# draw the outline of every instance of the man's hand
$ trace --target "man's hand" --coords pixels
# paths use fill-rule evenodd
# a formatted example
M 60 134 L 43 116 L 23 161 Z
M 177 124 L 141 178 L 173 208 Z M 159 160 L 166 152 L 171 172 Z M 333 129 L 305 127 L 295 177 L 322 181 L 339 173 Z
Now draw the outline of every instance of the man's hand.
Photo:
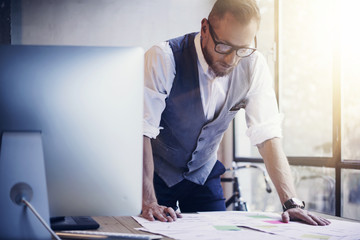
M 319 216 L 316 216 L 306 210 L 304 210 L 300 208 L 292 208 L 282 213 L 282 221 L 286 223 L 288 223 L 290 220 L 295 221 L 303 221 L 311 225 L 318 225 L 322 226 L 329 225 L 331 222 L 328 220 Z
M 178 217 L 180 218 L 182 217 L 180 213 L 181 212 L 175 212 L 173 208 L 159 205 L 158 203 L 154 202 L 153 202 L 149 204 L 143 204 L 142 211 L 142 215 L 140 215 L 150 221 L 158 220 L 162 222 L 171 222 L 176 221 Z

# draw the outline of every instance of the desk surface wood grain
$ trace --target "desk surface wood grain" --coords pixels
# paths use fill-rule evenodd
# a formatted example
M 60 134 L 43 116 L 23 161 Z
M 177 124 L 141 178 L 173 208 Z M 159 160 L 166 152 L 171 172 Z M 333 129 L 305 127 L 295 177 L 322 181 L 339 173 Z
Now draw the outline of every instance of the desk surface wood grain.
M 97 216 L 92 218 L 100 224 L 100 228 L 97 229 L 97 231 L 108 232 L 133 233 L 140 234 L 150 234 L 152 233 L 148 233 L 134 229 L 141 227 L 133 218 L 129 216 L 111 217 L 102 217 Z M 161 239 L 168 240 L 172 239 L 171 238 L 165 237 Z

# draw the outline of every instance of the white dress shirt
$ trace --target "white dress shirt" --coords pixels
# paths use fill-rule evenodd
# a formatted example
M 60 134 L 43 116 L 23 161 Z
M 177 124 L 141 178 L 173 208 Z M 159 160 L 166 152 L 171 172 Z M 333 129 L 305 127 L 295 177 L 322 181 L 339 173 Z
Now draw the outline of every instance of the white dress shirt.
M 271 76 L 265 59 L 260 53 L 256 52 L 247 60 L 250 64 L 249 72 L 243 76 L 231 75 L 234 79 L 229 79 L 229 75 L 222 77 L 215 77 L 209 67 L 205 59 L 201 48 L 200 39 L 200 34 L 197 34 L 194 40 L 198 60 L 199 84 L 204 114 L 208 120 L 212 120 L 214 116 L 221 108 L 224 103 L 229 86 L 231 80 L 235 81 L 250 78 L 251 86 L 247 94 L 247 103 L 245 108 L 247 125 L 248 127 L 247 133 L 253 145 L 259 144 L 268 139 L 275 137 L 281 137 L 281 123 L 282 117 L 278 112 L 277 104 Z M 160 122 L 162 113 L 166 106 L 165 100 L 169 96 L 175 76 L 175 63 L 173 54 L 168 42 L 161 42 L 148 50 L 145 55 L 145 70 L 144 107 L 143 134 L 148 137 L 155 139 L 161 129 Z M 244 61 L 245 59 L 239 60 Z

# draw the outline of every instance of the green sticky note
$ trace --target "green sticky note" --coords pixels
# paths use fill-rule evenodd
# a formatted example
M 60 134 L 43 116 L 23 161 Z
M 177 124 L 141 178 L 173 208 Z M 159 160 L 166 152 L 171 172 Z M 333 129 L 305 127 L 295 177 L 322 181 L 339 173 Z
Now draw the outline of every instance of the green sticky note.
M 260 225 L 262 226 L 257 226 L 255 227 L 266 229 L 277 228 L 277 226 L 273 225 Z
M 300 237 L 304 238 L 317 239 L 325 239 L 325 240 L 330 238 L 329 236 L 321 235 L 309 234 L 305 234 Z
M 264 218 L 271 219 L 271 217 L 264 215 L 251 215 L 247 217 L 256 218 L 263 219 Z
M 216 226 L 212 226 L 217 230 L 224 231 L 239 231 L 242 229 L 238 227 L 233 225 L 214 225 Z

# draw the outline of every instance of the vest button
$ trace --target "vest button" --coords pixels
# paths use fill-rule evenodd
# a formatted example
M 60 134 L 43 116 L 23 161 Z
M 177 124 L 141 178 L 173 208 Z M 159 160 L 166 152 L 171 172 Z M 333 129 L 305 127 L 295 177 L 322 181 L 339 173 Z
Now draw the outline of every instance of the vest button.
M 193 153 L 195 156 L 198 152 L 199 151 L 194 151 Z
M 204 140 L 205 139 L 201 137 L 201 139 L 200 137 L 198 141 L 200 142 Z
M 202 128 L 204 129 L 202 130 L 205 130 L 209 127 L 206 126 Z

